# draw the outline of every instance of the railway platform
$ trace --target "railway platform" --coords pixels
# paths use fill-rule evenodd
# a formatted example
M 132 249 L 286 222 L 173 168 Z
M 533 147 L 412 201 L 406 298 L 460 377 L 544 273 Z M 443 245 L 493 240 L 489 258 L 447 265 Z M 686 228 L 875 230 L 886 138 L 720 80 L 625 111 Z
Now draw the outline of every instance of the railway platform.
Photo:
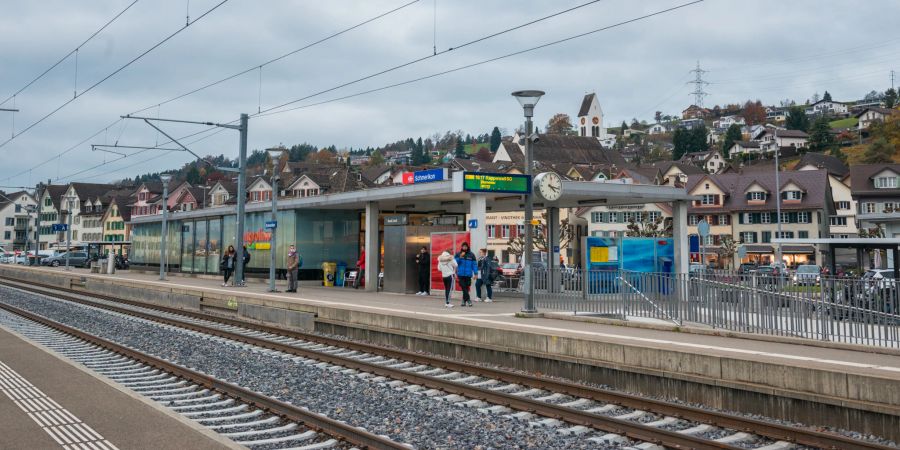
M 240 448 L 231 442 L 149 401 L 91 373 L 47 349 L 24 339 L 16 333 L 0 328 L 0 418 L 0 449 L 104 449 L 209 449 Z
M 444 308 L 442 295 L 422 296 L 364 292 L 348 288 L 326 288 L 301 284 L 299 293 L 267 292 L 267 283 L 250 281 L 246 287 L 222 287 L 220 279 L 174 276 L 160 282 L 156 274 L 123 271 L 112 275 L 91 274 L 85 270 L 0 266 L 0 276 L 144 302 L 202 310 L 239 317 L 251 308 L 305 315 L 308 319 L 279 324 L 275 318 L 271 325 L 292 326 L 353 337 L 393 346 L 502 365 L 614 387 L 623 390 L 680 399 L 729 410 L 761 413 L 806 423 L 865 430 L 900 429 L 900 350 L 773 336 L 746 335 L 707 329 L 686 329 L 650 322 L 581 321 L 556 313 L 520 318 L 521 299 L 499 298 L 493 303 L 476 303 L 473 308 L 459 308 L 459 292 L 453 309 Z M 286 289 L 281 280 L 278 289 Z

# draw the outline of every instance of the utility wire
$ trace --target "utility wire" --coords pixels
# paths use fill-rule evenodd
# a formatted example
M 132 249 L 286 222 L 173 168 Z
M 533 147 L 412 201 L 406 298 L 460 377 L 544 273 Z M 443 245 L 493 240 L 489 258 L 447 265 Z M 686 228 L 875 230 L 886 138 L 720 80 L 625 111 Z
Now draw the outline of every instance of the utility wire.
M 43 72 L 17 91 L 1 102 L 0 103 L 1 106 L 11 99 L 21 93 L 48 73 L 64 61 L 70 56 L 78 51 L 80 47 L 85 45 L 116 20 L 135 4 L 139 1 L 135 0 L 127 6 L 72 50 L 65 55 Z
M 120 67 L 104 77 L 81 92 L 76 94 L 73 98 L 65 102 L 58 107 L 31 124 L 18 133 L 0 144 L 0 149 L 17 137 L 25 133 L 80 97 L 87 93 L 114 76 L 132 64 L 162 45 L 186 29 L 192 24 L 200 20 L 220 7 L 230 0 L 223 0 L 208 10 L 185 26 L 172 33 L 165 38 Z
M 207 89 L 286 58 L 314 46 L 322 43 L 396 12 L 416 3 L 421 0 L 414 0 L 377 15 L 318 40 L 254 66 L 187 92 L 127 114 L 132 115 L 169 103 Z M 87 138 L 58 154 L 29 169 L 6 178 L 7 181 L 17 177 L 57 159 L 79 147 L 105 130 L 116 125 L 124 120 L 120 118 Z M 261 97 L 261 85 L 260 87 L 260 99 Z M 121 131 L 119 137 L 121 138 Z
M 408 80 L 323 101 L 277 111 L 272 111 L 282 106 L 265 109 L 261 114 L 252 115 L 256 117 L 263 117 L 311 107 L 360 96 L 414 83 L 452 73 L 530 52 L 548 47 L 625 25 L 643 20 L 703 2 L 705 0 L 695 0 L 690 2 L 630 19 L 582 33 L 542 44 L 522 50 L 464 65 L 454 68 Z M 318 95 L 323 92 L 334 91 L 336 87 L 281 105 L 289 105 Z
M 312 98 L 322 94 L 334 91 L 402 68 L 407 67 L 468 46 L 535 24 L 585 7 L 599 2 L 604 0 L 592 0 L 585 3 L 538 18 L 522 24 L 480 37 L 456 46 L 402 63 L 362 77 L 341 84 L 273 107 L 262 110 L 256 114 L 261 114 Z M 697 0 L 694 3 L 700 2 L 704 0 Z

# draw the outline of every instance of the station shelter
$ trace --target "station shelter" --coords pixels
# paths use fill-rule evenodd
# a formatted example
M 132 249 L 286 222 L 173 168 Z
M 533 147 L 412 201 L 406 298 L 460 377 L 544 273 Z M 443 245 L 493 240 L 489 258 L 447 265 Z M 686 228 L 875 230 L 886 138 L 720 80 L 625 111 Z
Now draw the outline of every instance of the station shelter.
M 294 244 L 304 259 L 300 279 L 322 279 L 321 263 L 338 262 L 354 268 L 363 247 L 366 251 L 365 289 L 378 290 L 378 277 L 382 270 L 370 270 L 375 267 L 383 269 L 385 290 L 393 292 L 416 292 L 411 270 L 415 250 L 426 244 L 435 259 L 438 248 L 430 247 L 436 233 L 453 233 L 468 241 L 473 252 L 487 246 L 486 214 L 491 213 L 524 210 L 526 193 L 531 192 L 531 179 L 525 175 L 470 172 L 447 173 L 445 169 L 435 169 L 426 177 L 411 176 L 409 184 L 299 198 L 279 199 L 276 231 L 276 262 L 282 269 L 289 244 Z M 559 264 L 559 209 L 603 205 L 670 202 L 673 206 L 674 272 L 686 273 L 688 268 L 687 209 L 693 198 L 680 187 L 580 181 L 562 181 L 561 196 L 552 202 L 534 194 L 535 218 L 544 210 L 547 215 L 548 246 L 555 251 L 546 258 L 549 269 Z M 222 252 L 235 242 L 235 205 L 172 213 L 169 218 L 167 243 L 168 265 L 172 271 L 213 274 L 218 273 Z M 271 202 L 246 203 L 244 242 L 252 256 L 246 272 L 267 273 L 270 258 L 269 231 L 264 227 L 271 214 Z M 131 263 L 135 266 L 160 266 L 161 215 L 132 217 Z M 458 242 L 453 241 L 451 247 L 459 249 Z

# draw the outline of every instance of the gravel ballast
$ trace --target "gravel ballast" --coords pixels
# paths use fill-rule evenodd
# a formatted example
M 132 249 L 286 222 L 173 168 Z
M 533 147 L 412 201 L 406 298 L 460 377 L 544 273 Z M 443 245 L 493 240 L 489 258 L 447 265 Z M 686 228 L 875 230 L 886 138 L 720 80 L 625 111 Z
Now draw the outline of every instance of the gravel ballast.
M 311 410 L 411 445 L 420 448 L 512 449 L 527 448 L 553 449 L 602 448 L 620 448 L 616 445 L 601 447 L 585 438 L 599 433 L 577 436 L 565 436 L 557 433 L 556 428 L 532 427 L 525 421 L 482 413 L 473 408 L 468 408 L 363 379 L 357 376 L 297 361 L 292 357 L 217 338 L 199 336 L 191 332 L 49 298 L 0 286 L 0 300 L 59 322 L 250 389 Z

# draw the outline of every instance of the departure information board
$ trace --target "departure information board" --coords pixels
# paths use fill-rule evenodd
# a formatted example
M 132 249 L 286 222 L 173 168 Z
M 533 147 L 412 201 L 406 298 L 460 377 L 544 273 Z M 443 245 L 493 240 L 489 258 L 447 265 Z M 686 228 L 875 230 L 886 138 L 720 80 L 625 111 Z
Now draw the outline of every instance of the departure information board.
M 472 172 L 464 172 L 464 183 L 463 187 L 465 191 L 474 192 L 487 192 L 504 193 L 527 194 L 531 192 L 531 177 L 527 175 L 513 174 L 503 174 Z

